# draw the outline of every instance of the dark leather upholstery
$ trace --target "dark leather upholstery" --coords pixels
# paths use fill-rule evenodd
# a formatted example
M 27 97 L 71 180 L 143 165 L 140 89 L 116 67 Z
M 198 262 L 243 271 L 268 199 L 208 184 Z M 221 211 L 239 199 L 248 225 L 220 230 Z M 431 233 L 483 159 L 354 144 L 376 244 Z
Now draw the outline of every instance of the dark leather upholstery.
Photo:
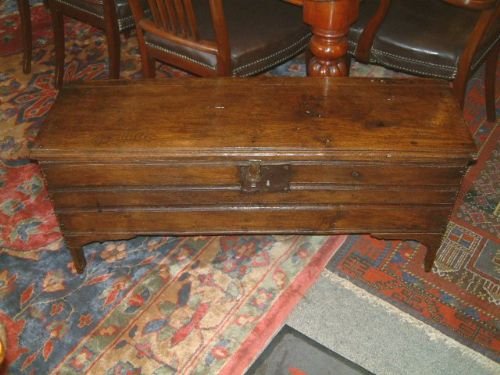
M 234 76 L 249 76 L 265 70 L 292 57 L 306 48 L 311 36 L 309 27 L 302 22 L 302 8 L 283 3 L 279 0 L 228 0 L 223 3 L 231 49 L 232 71 Z M 170 52 L 188 60 L 192 60 L 215 70 L 216 64 L 216 59 L 214 55 L 198 51 L 172 43 L 145 33 L 146 44 L 151 47 Z M 206 40 L 214 40 L 214 35 L 208 1 L 194 1 L 200 36 Z
M 393 0 L 389 11 L 375 37 L 370 58 L 371 62 L 413 74 L 442 78 L 450 80 L 454 79 L 457 71 L 458 60 L 479 17 L 480 12 L 465 9 L 447 4 L 440 0 Z M 374 13 L 379 1 L 373 0 L 363 1 L 360 10 L 360 17 L 351 30 L 349 36 L 349 47 L 350 53 L 354 54 L 357 41 L 366 24 Z M 471 67 L 472 71 L 481 63 L 487 52 L 500 38 L 500 25 L 497 24 L 485 39 L 472 61 Z
M 53 0 L 55 1 L 88 13 L 100 18 L 103 19 L 104 15 L 103 0 Z M 117 19 L 120 32 L 134 27 L 134 20 L 130 8 L 128 4 L 128 0 L 115 0 L 116 4 L 117 14 Z

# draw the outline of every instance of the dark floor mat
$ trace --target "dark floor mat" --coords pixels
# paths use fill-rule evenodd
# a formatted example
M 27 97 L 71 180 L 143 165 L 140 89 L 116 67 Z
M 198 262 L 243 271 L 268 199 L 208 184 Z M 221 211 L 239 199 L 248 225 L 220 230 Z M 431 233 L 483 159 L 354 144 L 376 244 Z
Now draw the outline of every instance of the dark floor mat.
M 246 374 L 249 375 L 345 375 L 370 374 L 370 372 L 355 364 L 316 342 L 290 327 L 285 325 L 251 367 Z

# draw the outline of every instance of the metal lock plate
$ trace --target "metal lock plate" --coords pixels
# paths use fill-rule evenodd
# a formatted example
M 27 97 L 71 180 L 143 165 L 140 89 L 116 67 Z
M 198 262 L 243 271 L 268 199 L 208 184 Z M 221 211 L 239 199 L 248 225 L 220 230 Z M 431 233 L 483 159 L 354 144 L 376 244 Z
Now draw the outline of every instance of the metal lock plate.
M 290 187 L 291 169 L 290 165 L 285 164 L 269 165 L 262 165 L 260 161 L 252 161 L 247 165 L 241 166 L 240 169 L 241 191 L 245 192 L 285 192 L 289 191 Z

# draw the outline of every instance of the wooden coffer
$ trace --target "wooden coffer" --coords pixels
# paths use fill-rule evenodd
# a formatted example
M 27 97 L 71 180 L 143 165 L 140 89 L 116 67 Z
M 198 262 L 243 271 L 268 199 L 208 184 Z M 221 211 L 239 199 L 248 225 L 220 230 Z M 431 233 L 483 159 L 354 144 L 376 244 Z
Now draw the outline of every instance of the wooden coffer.
M 138 235 L 170 235 L 267 233 L 369 233 L 379 238 L 419 240 L 427 246 L 425 269 L 430 270 L 453 207 L 466 168 L 474 157 L 475 148 L 458 106 L 446 83 L 424 79 L 389 80 L 354 78 L 289 78 L 211 79 L 188 78 L 171 80 L 94 82 L 66 86 L 62 89 L 30 154 L 41 166 L 60 225 L 78 271 L 83 272 L 85 261 L 81 246 L 94 241 L 125 239 Z

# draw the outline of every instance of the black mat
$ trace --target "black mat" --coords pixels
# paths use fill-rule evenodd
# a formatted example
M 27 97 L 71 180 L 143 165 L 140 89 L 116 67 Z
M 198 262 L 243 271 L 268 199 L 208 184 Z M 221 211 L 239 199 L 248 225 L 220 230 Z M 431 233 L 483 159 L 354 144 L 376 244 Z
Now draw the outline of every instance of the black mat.
M 290 327 L 285 325 L 251 367 L 246 374 L 251 375 L 345 375 L 370 374 L 370 372 L 346 359 Z

